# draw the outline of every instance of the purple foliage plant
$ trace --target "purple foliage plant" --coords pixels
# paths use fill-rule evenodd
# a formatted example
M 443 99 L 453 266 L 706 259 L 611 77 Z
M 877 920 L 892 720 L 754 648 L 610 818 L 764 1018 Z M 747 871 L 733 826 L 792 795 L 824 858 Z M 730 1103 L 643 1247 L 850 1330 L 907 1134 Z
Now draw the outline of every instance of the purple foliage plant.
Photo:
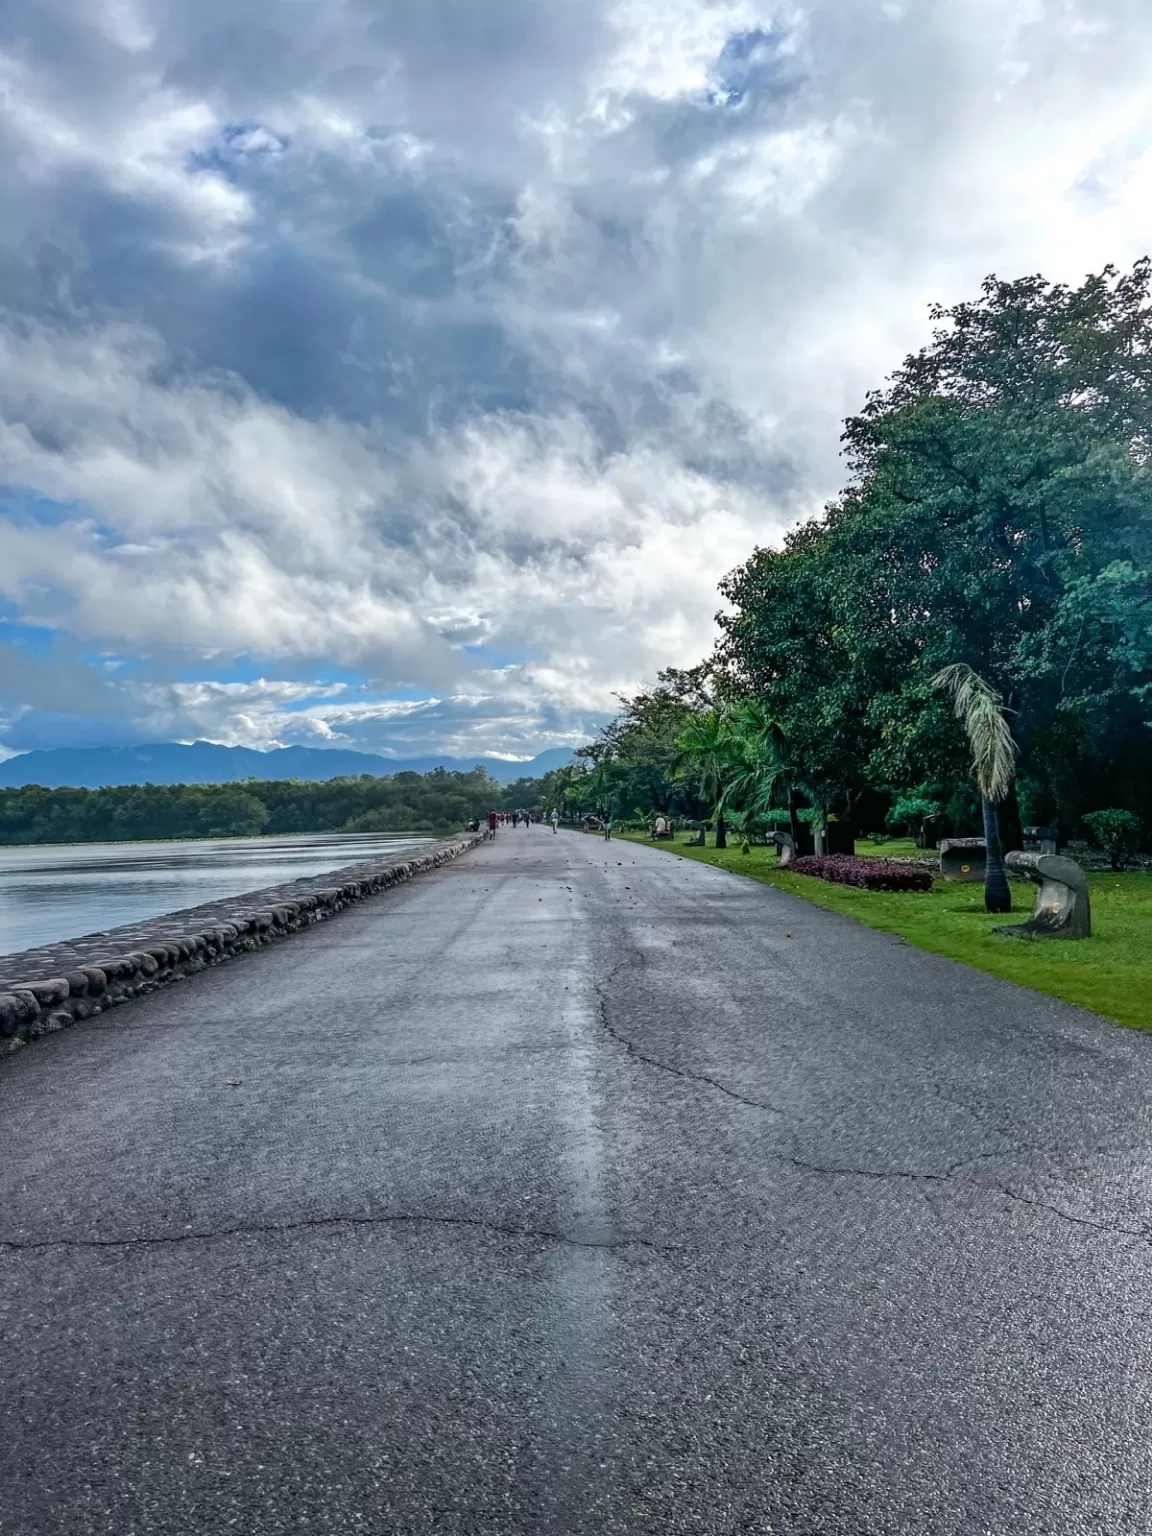
M 865 859 L 846 854 L 806 855 L 794 860 L 790 869 L 795 872 L 836 883 L 877 891 L 929 891 L 933 883 L 933 873 L 927 868 L 891 860 Z

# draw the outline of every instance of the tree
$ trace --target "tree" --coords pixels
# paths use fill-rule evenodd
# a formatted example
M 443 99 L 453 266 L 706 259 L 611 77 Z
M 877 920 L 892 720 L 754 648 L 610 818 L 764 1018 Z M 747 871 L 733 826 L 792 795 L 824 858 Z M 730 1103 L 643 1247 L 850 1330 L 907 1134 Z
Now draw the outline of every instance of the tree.
M 1113 871 L 1122 871 L 1136 847 L 1140 828 L 1138 819 L 1129 811 L 1115 808 L 1086 813 L 1083 819 L 1091 831 L 1094 839 L 1108 854 Z
M 722 798 L 722 809 L 735 808 L 741 813 L 741 824 L 746 840 L 766 825 L 776 804 L 780 789 L 784 788 L 790 807 L 792 801 L 786 757 L 786 731 L 764 705 L 756 699 L 745 699 L 728 705 L 725 712 L 732 756 L 731 773 Z
M 728 719 L 720 709 L 712 708 L 703 713 L 692 717 L 679 736 L 677 766 L 682 773 L 698 787 L 700 793 L 712 808 L 716 826 L 715 845 L 719 850 L 727 847 L 723 797 L 740 770 L 740 762 Z
M 971 756 L 973 775 L 980 793 L 986 851 L 985 910 L 992 913 L 1011 912 L 1011 896 L 1003 860 L 996 806 L 1008 793 L 1015 771 L 1017 749 L 1006 719 L 1001 698 L 971 667 L 958 662 L 944 668 L 933 677 L 932 684 L 952 700 L 955 714 L 966 736 Z
M 1152 812 L 1152 737 L 1148 729 L 1152 660 L 1152 263 L 1141 261 L 1126 275 L 1107 268 L 1075 289 L 1031 277 L 1009 282 L 988 278 L 978 299 L 932 312 L 942 326 L 845 425 L 851 483 L 823 515 L 788 534 L 782 550 L 759 550 L 722 585 L 732 610 L 720 616 L 722 658 L 742 690 L 764 701 L 786 728 L 797 774 L 816 801 L 839 811 L 865 791 L 899 791 L 923 782 L 961 787 L 967 768 L 942 700 L 933 697 L 932 676 L 961 657 L 1000 695 L 1011 712 L 1020 759 L 1019 782 L 1034 818 L 1075 826 L 1094 800 Z M 1021 818 L 1013 786 L 997 813 L 1014 843 Z
M 928 847 L 928 824 L 940 817 L 942 809 L 941 802 L 929 792 L 925 786 L 919 786 L 897 798 L 886 818 L 888 825 L 896 827 L 902 826 L 911 831 L 917 846 L 921 848 Z
M 780 729 L 779 751 L 786 736 L 787 786 L 794 833 L 798 795 L 818 803 L 824 811 L 850 812 L 852 802 L 865 785 L 869 751 L 877 736 L 866 717 L 873 686 L 867 675 L 866 658 L 856 645 L 847 599 L 866 577 L 852 568 L 856 558 L 817 521 L 787 534 L 783 550 L 757 550 L 749 561 L 720 583 L 731 610 L 716 615 L 722 634 L 718 655 L 732 693 L 755 702 Z

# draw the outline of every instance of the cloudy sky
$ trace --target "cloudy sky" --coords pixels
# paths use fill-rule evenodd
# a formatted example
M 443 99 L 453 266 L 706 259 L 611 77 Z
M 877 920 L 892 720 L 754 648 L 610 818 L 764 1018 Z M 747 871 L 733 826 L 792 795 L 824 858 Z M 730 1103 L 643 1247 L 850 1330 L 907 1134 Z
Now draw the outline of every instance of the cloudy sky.
M 469 0 L 7 0 L 0 20 L 0 749 L 167 739 L 521 755 L 585 739 L 621 691 L 708 650 L 720 575 L 832 495 L 842 480 L 838 423 L 928 331 L 927 304 L 973 296 L 986 272 L 1077 280 L 1111 260 L 1125 266 L 1152 247 L 1152 6 L 1134 0 Z

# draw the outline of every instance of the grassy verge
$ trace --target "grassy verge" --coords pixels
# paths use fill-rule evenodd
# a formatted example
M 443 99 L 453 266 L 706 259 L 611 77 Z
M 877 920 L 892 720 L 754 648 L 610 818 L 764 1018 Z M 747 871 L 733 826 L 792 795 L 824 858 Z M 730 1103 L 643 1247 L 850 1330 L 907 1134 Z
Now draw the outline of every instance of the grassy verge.
M 893 838 L 881 843 L 858 839 L 855 846 L 855 850 L 858 856 L 883 858 L 897 860 L 909 858 L 922 859 L 931 856 L 929 851 L 919 848 L 912 839 Z
M 1016 918 L 993 917 L 983 911 L 982 887 L 938 882 L 929 893 L 877 893 L 840 886 L 780 870 L 775 850 L 754 848 L 744 855 L 737 846 L 724 851 L 688 847 L 679 842 L 656 844 L 659 849 L 759 880 L 818 905 L 856 919 L 873 928 L 899 935 L 920 949 L 945 956 L 1014 983 L 1076 1005 L 1130 1027 L 1152 1031 L 1152 873 L 1091 874 L 1093 937 L 1086 941 L 1018 941 L 992 933 L 996 924 L 1023 919 L 1032 911 L 1035 887 L 1012 885 Z M 898 857 L 892 843 L 859 851 Z M 631 834 L 629 840 L 653 845 L 644 835 Z

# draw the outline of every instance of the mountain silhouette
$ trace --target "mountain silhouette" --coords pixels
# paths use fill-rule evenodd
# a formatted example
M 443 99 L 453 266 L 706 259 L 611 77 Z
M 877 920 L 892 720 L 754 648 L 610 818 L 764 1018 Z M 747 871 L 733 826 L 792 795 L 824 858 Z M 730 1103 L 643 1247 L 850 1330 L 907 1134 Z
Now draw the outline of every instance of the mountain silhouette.
M 348 750 L 292 747 L 260 751 L 199 741 L 190 744 L 162 743 L 118 747 L 36 749 L 0 763 L 0 788 L 37 784 L 46 788 L 73 787 L 93 788 L 139 784 L 201 784 L 234 782 L 248 779 L 321 781 L 365 774 L 383 777 L 403 772 L 468 771 L 481 765 L 500 783 L 510 783 L 521 777 L 537 777 L 573 761 L 571 749 L 556 747 L 522 763 L 481 756 L 465 759 L 434 755 L 404 760 Z

